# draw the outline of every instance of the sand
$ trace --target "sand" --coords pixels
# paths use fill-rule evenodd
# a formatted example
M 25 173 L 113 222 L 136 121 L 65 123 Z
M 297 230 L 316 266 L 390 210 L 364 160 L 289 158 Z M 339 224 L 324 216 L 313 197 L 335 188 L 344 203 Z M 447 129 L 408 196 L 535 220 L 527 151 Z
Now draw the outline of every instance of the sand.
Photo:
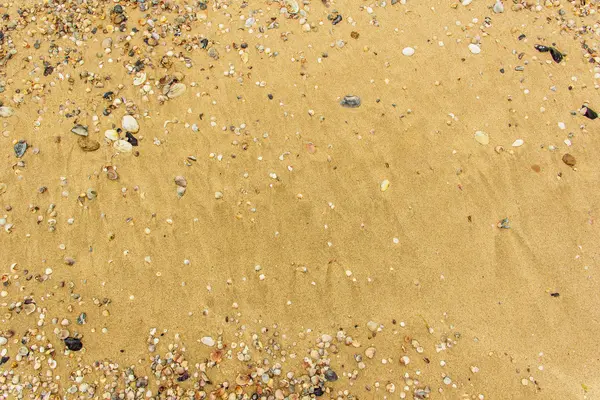
M 314 398 L 316 387 L 324 388 L 322 398 L 543 399 L 600 399 L 598 232 L 598 122 L 581 115 L 582 104 L 600 110 L 595 64 L 596 20 L 595 4 L 559 2 L 546 6 L 505 4 L 503 14 L 492 11 L 493 2 L 389 2 L 337 1 L 330 4 L 305 0 L 307 33 L 301 15 L 280 14 L 280 2 L 208 2 L 178 38 L 171 31 L 152 48 L 143 42 L 141 19 L 145 14 L 170 27 L 179 11 L 138 10 L 134 3 L 120 2 L 128 17 L 125 33 L 88 32 L 110 24 L 112 2 L 90 3 L 95 13 L 79 13 L 77 35 L 41 32 L 53 15 L 65 18 L 71 11 L 49 7 L 18 20 L 19 1 L 2 5 L 2 57 L 13 47 L 18 52 L 0 68 L 3 91 L 0 99 L 15 115 L 0 119 L 2 156 L 0 205 L 6 221 L 0 236 L 0 263 L 3 276 L 0 328 L 3 337 L 0 391 L 2 398 L 109 398 L 125 391 L 127 366 L 135 366 L 137 376 L 149 376 L 149 385 L 126 398 L 244 398 L 232 394 L 237 374 L 255 374 L 240 393 L 262 393 L 263 398 Z M 185 348 L 190 378 L 179 382 L 156 373 L 151 357 L 169 352 L 170 343 Z M 130 113 L 139 121 L 138 146 L 120 153 L 104 135 Z M 161 104 L 159 78 L 181 73 L 186 92 Z M 322 378 L 291 391 L 271 369 L 280 362 L 284 371 Z M 126 67 L 147 55 L 144 72 L 153 93 L 143 94 Z M 81 151 L 73 125 L 87 125 L 90 139 L 101 144 L 96 151 Z M 61 339 L 62 329 L 83 342 L 81 351 L 68 351 Z M 560 64 L 533 46 L 553 46 L 566 55 Z M 152 328 L 165 335 L 151 352 L 147 340 Z M 339 105 L 346 94 L 361 97 L 357 109 Z M 247 360 L 238 361 L 239 349 L 260 339 Z M 202 384 L 199 364 L 208 362 L 211 384 Z M 21 158 L 16 158 L 13 146 L 22 139 L 30 146 Z M 225 359 L 212 366 L 210 353 L 221 347 Z M 15 376 L 23 383 L 36 378 L 48 385 L 18 386 Z M 102 112 L 116 98 L 124 99 L 108 116 Z M 176 176 L 185 177 L 185 194 L 177 193 Z M 107 377 L 101 361 L 111 362 L 117 373 Z M 20 308 L 26 299 L 37 304 L 29 315 Z M 175 52 L 167 69 L 159 62 L 168 51 Z M 328 367 L 338 375 L 336 382 L 322 379 Z M 123 48 L 128 40 L 138 53 L 131 58 Z M 112 52 L 103 51 L 102 40 L 112 37 Z M 480 144 L 474 135 L 484 131 L 490 143 Z M 108 180 L 107 165 L 118 173 L 118 180 Z M 18 361 L 17 353 L 24 344 L 30 354 Z M 62 49 L 50 57 L 50 39 Z M 211 348 L 202 343 L 203 336 L 218 341 Z M 562 161 L 566 152 L 574 157 L 575 166 Z M 55 69 L 44 77 L 44 59 Z M 364 353 L 371 346 L 377 351 L 371 360 Z M 141 31 L 123 42 L 134 26 Z M 470 52 L 468 44 L 477 44 L 480 54 Z M 401 54 L 406 46 L 415 49 L 411 56 Z M 194 64 L 188 69 L 180 52 Z M 336 10 L 343 19 L 332 25 Z M 266 29 L 275 17 L 279 27 Z M 74 50 L 64 64 L 66 48 Z M 85 312 L 85 325 L 75 322 Z M 204 50 L 199 38 L 210 39 Z M 189 52 L 180 42 L 196 46 Z M 98 197 L 85 197 L 90 188 Z

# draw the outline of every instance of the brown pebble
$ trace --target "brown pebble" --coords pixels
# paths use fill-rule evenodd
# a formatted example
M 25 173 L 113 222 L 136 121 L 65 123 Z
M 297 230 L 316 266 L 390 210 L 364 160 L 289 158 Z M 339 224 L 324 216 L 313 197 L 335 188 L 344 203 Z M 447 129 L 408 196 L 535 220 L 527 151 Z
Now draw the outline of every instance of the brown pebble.
M 531 166 L 531 169 L 536 172 L 539 173 L 541 170 L 540 166 L 536 164 L 535 164 Z
M 562 160 L 565 164 L 572 167 L 575 166 L 576 162 L 576 158 L 568 153 L 567 153 L 563 155 Z

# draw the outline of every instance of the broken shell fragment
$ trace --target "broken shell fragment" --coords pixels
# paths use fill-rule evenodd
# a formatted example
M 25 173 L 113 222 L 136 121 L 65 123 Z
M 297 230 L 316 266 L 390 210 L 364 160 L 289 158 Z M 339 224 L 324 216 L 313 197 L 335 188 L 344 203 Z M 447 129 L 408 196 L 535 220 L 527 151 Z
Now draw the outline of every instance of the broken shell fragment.
M 146 73 L 142 72 L 139 72 L 136 76 L 133 81 L 134 86 L 139 86 L 146 82 Z

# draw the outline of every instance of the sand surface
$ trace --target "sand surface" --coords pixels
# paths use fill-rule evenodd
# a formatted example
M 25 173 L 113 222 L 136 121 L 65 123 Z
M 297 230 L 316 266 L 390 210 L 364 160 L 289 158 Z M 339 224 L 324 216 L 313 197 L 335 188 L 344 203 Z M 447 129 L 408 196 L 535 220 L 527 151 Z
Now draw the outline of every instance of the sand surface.
M 3 31 L 0 100 L 15 113 L 1 120 L 0 202 L 3 228 L 0 234 L 2 356 L 11 357 L 0 366 L 1 398 L 109 398 L 130 392 L 126 398 L 243 398 L 257 392 L 264 398 L 310 399 L 322 388 L 322 398 L 541 399 L 600 399 L 600 286 L 598 233 L 600 122 L 582 116 L 582 104 L 600 110 L 595 64 L 598 29 L 595 3 L 505 4 L 503 13 L 494 13 L 493 2 L 476 0 L 467 6 L 449 1 L 366 2 L 362 1 L 304 1 L 298 14 L 280 13 L 282 2 L 209 1 L 204 11 L 191 2 L 172 1 L 140 11 L 132 2 L 119 2 L 128 18 L 124 32 L 107 32 L 116 2 L 83 2 L 79 7 L 50 5 L 18 14 L 21 1 L 0 5 Z M 180 382 L 156 371 L 152 356 L 168 359 L 169 343 L 185 350 L 190 378 Z M 127 113 L 139 122 L 138 146 L 119 152 L 105 136 L 106 129 L 120 128 Z M 187 88 L 181 96 L 161 101 L 161 78 L 175 73 Z M 129 366 L 150 379 L 147 388 L 126 389 Z M 132 66 L 142 58 L 149 92 L 133 84 Z M 288 371 L 318 379 L 291 388 L 280 381 Z M 560 64 L 533 46 L 554 46 L 565 55 Z M 153 47 L 143 42 L 153 18 L 156 33 L 166 32 Z M 66 350 L 63 330 L 84 343 L 80 351 Z M 175 34 L 176 17 L 192 12 L 198 17 Z M 234 393 L 237 374 L 252 374 L 252 382 Z M 339 105 L 346 94 L 361 97 L 357 109 Z M 89 139 L 81 139 L 70 131 L 77 123 L 88 127 Z M 148 335 L 153 327 L 164 334 L 149 352 Z M 93 140 L 101 145 L 94 151 L 83 151 L 77 140 Z M 13 146 L 21 139 L 30 147 L 17 159 Z M 178 196 L 177 176 L 186 178 L 185 194 Z M 60 33 L 48 28 L 59 23 L 76 26 Z M 247 343 L 249 357 L 239 362 L 238 353 Z M 210 385 L 198 378 L 206 363 Z M 562 161 L 566 152 L 577 160 L 574 166 Z M 340 379 L 322 379 L 329 367 Z M 200 340 L 205 336 L 218 342 L 210 348 Z M 99 366 L 103 360 L 115 368 L 112 374 Z M 101 43 L 109 36 L 113 42 L 109 53 Z M 477 132 L 490 139 L 486 145 L 475 140 Z M 276 363 L 283 365 L 281 377 L 271 370 Z M 401 54 L 406 46 L 415 49 L 411 57 Z M 477 44 L 481 51 L 473 55 L 468 44 Z M 54 68 L 46 77 L 44 61 Z M 27 313 L 23 302 L 36 304 Z M 364 351 L 376 348 L 372 360 Z M 86 312 L 85 324 L 76 322 Z M 509 227 L 498 226 L 507 217 Z

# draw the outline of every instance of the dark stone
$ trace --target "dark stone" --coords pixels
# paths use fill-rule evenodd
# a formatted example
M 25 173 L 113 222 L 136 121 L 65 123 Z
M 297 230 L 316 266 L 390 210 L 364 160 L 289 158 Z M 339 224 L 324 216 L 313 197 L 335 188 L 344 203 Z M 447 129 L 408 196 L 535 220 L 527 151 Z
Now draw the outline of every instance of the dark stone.
M 324 394 L 324 390 L 320 387 L 316 387 L 314 390 L 314 395 L 318 397 L 323 395 Z
M 356 108 L 360 106 L 361 105 L 361 101 L 360 97 L 353 95 L 346 95 L 340 102 L 340 103 L 343 107 L 352 108 Z
M 553 59 L 556 63 L 560 63 L 563 59 L 563 54 L 555 48 L 551 46 L 550 51 L 551 55 Z
M 123 9 L 121 5 L 115 5 L 114 9 L 113 7 L 113 12 L 118 14 L 122 14 L 124 10 Z
M 138 146 L 138 139 L 133 136 L 134 135 L 129 132 L 126 132 L 126 137 L 128 142 L 134 146 Z
M 80 351 L 83 347 L 83 345 L 80 339 L 78 338 L 71 337 L 67 337 L 64 341 L 65 345 L 69 350 L 74 351 Z
M 25 153 L 27 149 L 27 143 L 24 141 L 19 141 L 18 143 L 14 145 L 14 149 L 15 155 L 17 158 L 21 158 Z
M 338 23 L 342 21 L 342 16 L 338 14 L 333 20 L 332 23 L 333 25 L 337 25 Z
M 331 382 L 339 380 L 338 379 L 338 377 L 334 370 L 328 369 L 325 373 L 324 375 L 326 380 Z
M 593 120 L 597 118 L 598 118 L 598 114 L 593 110 L 588 107 L 584 106 L 581 107 L 585 110 L 584 115 L 585 116 L 590 119 Z

